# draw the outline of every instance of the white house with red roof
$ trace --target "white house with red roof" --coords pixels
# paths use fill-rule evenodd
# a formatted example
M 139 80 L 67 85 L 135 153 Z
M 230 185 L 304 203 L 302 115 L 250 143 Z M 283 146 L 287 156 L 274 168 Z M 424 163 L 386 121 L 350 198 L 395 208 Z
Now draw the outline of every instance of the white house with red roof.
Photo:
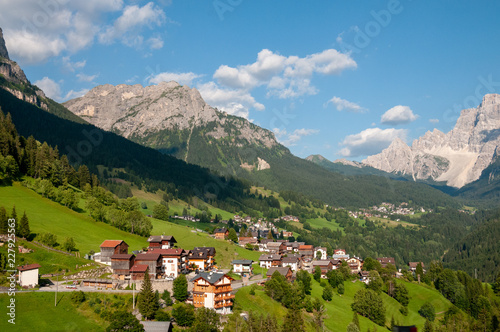
M 35 263 L 36 264 L 30 264 L 17 267 L 17 268 L 19 272 L 19 276 L 18 281 L 21 287 L 34 287 L 38 285 L 39 277 L 39 271 L 40 265 Z

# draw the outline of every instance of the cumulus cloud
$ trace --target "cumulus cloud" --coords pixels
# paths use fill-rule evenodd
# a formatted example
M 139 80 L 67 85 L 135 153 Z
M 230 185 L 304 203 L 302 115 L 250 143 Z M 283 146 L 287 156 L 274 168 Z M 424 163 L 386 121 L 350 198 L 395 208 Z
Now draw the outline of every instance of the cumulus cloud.
M 34 84 L 40 88 L 48 97 L 57 101 L 61 101 L 61 89 L 59 84 L 53 80 L 47 77 L 45 77 L 40 80 L 34 82 Z
M 158 74 L 150 76 L 148 79 L 149 84 L 158 84 L 161 82 L 165 82 L 174 81 L 182 85 L 186 85 L 191 86 L 193 81 L 202 76 L 191 72 L 185 73 L 162 72 Z
M 165 12 L 151 2 L 141 7 L 136 5 L 124 7 L 123 0 L 49 1 L 15 0 L 2 0 L 2 8 L 8 8 L 8 13 L 0 13 L 0 20 L 9 52 L 11 57 L 22 64 L 28 64 L 41 63 L 54 56 L 58 56 L 64 52 L 74 53 L 91 45 L 98 38 L 103 43 L 110 43 L 118 39 L 126 45 L 135 46 L 144 44 L 144 37 L 140 34 L 144 27 L 150 27 L 161 25 L 165 20 Z M 161 38 L 154 37 L 147 40 L 146 44 L 152 49 L 157 49 L 163 46 Z M 117 13 L 121 14 L 112 25 L 106 26 L 102 24 L 106 15 Z
M 319 53 L 308 55 L 302 58 L 297 56 L 284 56 L 273 52 L 267 49 L 264 49 L 257 54 L 257 59 L 254 63 L 232 67 L 225 65 L 221 65 L 216 71 L 213 76 L 219 84 L 232 89 L 241 89 L 249 91 L 259 86 L 266 86 L 268 90 L 268 95 L 274 95 L 280 98 L 290 98 L 305 95 L 311 95 L 317 93 L 317 89 L 311 85 L 311 79 L 314 74 L 333 75 L 339 74 L 346 69 L 352 69 L 357 67 L 356 62 L 351 58 L 349 54 L 343 54 L 334 49 L 325 50 Z
M 339 152 L 339 154 L 345 157 L 353 157 L 373 155 L 378 153 L 389 146 L 396 137 L 406 141 L 407 129 L 397 129 L 391 128 L 387 129 L 373 128 L 368 128 L 359 133 L 347 136 L 340 144 L 343 148 Z
M 338 111 L 347 110 L 345 111 L 354 112 L 364 112 L 367 110 L 366 109 L 357 104 L 335 96 L 333 98 L 328 101 L 326 105 L 330 104 L 330 103 L 334 105 Z
M 296 129 L 290 133 L 285 129 L 277 128 L 273 128 L 273 132 L 278 141 L 282 144 L 288 147 L 297 145 L 295 144 L 302 139 L 302 137 L 311 135 L 319 133 L 319 130 L 302 128 L 303 129 Z
M 160 8 L 156 6 L 153 2 L 150 2 L 142 7 L 135 5 L 125 7 L 121 16 L 116 20 L 112 26 L 107 27 L 105 31 L 99 34 L 99 41 L 104 44 L 110 44 L 119 39 L 125 44 L 129 46 L 140 46 L 143 42 L 143 37 L 137 32 L 144 26 L 160 26 L 166 19 L 164 11 Z
M 415 121 L 419 116 L 414 114 L 410 107 L 401 105 L 397 105 L 384 113 L 381 118 L 381 123 L 387 125 L 396 125 L 408 123 Z
M 429 122 L 435 124 L 439 123 L 439 119 L 429 119 Z
M 260 111 L 265 109 L 264 105 L 255 101 L 251 94 L 243 90 L 227 89 L 221 88 L 214 82 L 208 82 L 197 87 L 204 100 L 211 106 L 216 107 L 220 110 L 230 114 L 246 118 L 248 119 L 249 113 L 249 109 L 252 108 Z

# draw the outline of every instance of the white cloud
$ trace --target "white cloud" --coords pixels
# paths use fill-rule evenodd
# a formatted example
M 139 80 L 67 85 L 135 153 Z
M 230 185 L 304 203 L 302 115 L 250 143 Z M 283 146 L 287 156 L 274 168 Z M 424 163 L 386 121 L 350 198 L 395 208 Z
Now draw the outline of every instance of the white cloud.
M 47 77 L 45 77 L 40 80 L 37 81 L 33 83 L 40 88 L 48 97 L 57 101 L 61 101 L 61 89 L 59 84 L 51 79 Z
M 401 105 L 397 105 L 384 113 L 381 118 L 381 123 L 388 125 L 396 125 L 408 123 L 415 121 L 419 116 L 414 114 L 410 107 Z
M 439 119 L 429 119 L 429 122 L 435 124 L 439 123 Z
M 334 49 L 330 49 L 301 58 L 297 56 L 290 56 L 286 57 L 275 53 L 267 49 L 264 49 L 257 54 L 257 59 L 254 63 L 232 67 L 225 65 L 221 65 L 216 71 L 213 76 L 221 85 L 235 89 L 241 89 L 249 91 L 259 86 L 265 85 L 269 91 L 267 96 L 274 95 L 280 98 L 291 98 L 306 95 L 317 94 L 317 89 L 311 85 L 311 79 L 314 74 L 333 75 L 340 74 L 343 70 L 356 68 L 357 64 L 349 55 L 341 53 Z
M 152 37 L 148 39 L 147 43 L 152 50 L 160 49 L 164 46 L 164 42 L 162 38 L 160 37 Z
M 0 0 L 0 7 L 9 9 L 0 13 L 0 19 L 10 56 L 22 65 L 29 64 L 41 63 L 54 56 L 59 56 L 65 52 L 75 53 L 89 46 L 96 40 L 96 35 L 104 43 L 109 43 L 118 40 L 129 46 L 141 46 L 144 42 L 144 38 L 141 34 L 143 28 L 161 25 L 165 20 L 165 13 L 151 1 L 142 7 L 136 5 L 124 7 L 123 0 L 93 0 L 79 1 L 57 0 L 38 1 L 26 0 Z M 152 49 L 162 48 L 164 42 L 158 37 L 152 37 L 145 42 Z M 116 13 L 121 14 L 110 27 L 102 24 L 108 13 Z
M 406 141 L 407 129 L 397 129 L 391 128 L 387 129 L 373 128 L 368 128 L 357 134 L 349 135 L 339 144 L 344 147 L 339 152 L 339 154 L 345 157 L 351 157 L 366 156 L 376 154 L 388 147 L 395 138 L 399 138 Z
M 174 81 L 182 85 L 192 86 L 192 81 L 202 76 L 191 72 L 185 73 L 162 72 L 162 73 L 157 74 L 149 77 L 148 80 L 149 84 L 158 84 L 161 82 L 165 82 Z
M 84 68 L 86 64 L 86 60 L 81 61 L 77 62 L 71 62 L 69 55 L 64 57 L 62 57 L 62 61 L 64 68 L 71 72 L 74 72 L 75 70 Z
M 297 145 L 295 144 L 302 139 L 302 137 L 311 135 L 319 133 L 319 130 L 302 128 L 303 129 L 297 129 L 290 133 L 288 133 L 286 129 L 275 128 L 272 130 L 279 142 L 284 145 L 288 147 Z
M 345 110 L 351 112 L 364 112 L 367 110 L 366 109 L 357 104 L 335 96 L 327 102 L 327 106 L 331 102 L 336 108 L 339 111 Z
M 83 82 L 93 82 L 99 75 L 100 74 L 92 75 L 88 75 L 80 73 L 76 75 L 78 79 L 78 81 Z
M 83 96 L 90 90 L 88 89 L 82 89 L 78 91 L 71 90 L 67 93 L 63 99 L 65 101 L 72 99 L 78 98 Z
M 112 26 L 107 27 L 105 31 L 99 34 L 99 42 L 106 44 L 110 44 L 119 39 L 126 45 L 136 47 L 140 46 L 143 42 L 143 36 L 138 33 L 143 26 L 161 26 L 166 19 L 166 15 L 162 9 L 156 6 L 153 2 L 150 2 L 142 7 L 135 5 L 125 7 L 121 16 L 116 20 Z
M 264 110 L 265 106 L 255 101 L 255 100 L 248 92 L 241 90 L 224 89 L 219 87 L 215 82 L 208 82 L 197 87 L 204 100 L 210 105 L 230 114 L 246 118 L 248 119 L 249 113 L 249 109 L 253 108 L 257 110 Z

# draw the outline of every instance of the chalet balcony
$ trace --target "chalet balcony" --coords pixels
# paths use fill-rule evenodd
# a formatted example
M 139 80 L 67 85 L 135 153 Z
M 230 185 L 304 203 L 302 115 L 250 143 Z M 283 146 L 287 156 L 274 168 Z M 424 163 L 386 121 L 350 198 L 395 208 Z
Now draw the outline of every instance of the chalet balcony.
M 235 295 L 229 293 L 227 294 L 220 295 L 215 297 L 214 300 L 216 302 L 227 300 L 231 300 L 231 299 L 235 298 Z
M 217 294 L 227 292 L 231 292 L 232 290 L 233 289 L 229 286 L 225 287 L 216 288 L 213 293 Z
M 233 302 L 229 301 L 224 303 L 220 302 L 215 304 L 214 307 L 215 308 L 217 309 L 225 307 L 229 307 L 233 305 Z

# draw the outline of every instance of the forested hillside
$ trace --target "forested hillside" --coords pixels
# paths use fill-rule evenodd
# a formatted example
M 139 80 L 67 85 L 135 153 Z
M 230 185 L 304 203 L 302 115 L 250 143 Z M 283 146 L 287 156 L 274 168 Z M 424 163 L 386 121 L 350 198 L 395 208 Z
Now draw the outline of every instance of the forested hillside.
M 484 281 L 493 282 L 500 271 L 500 215 L 497 213 L 492 219 L 480 225 L 453 245 L 443 258 L 444 264 L 449 268 L 462 270 L 473 276 L 477 273 L 477 277 Z

